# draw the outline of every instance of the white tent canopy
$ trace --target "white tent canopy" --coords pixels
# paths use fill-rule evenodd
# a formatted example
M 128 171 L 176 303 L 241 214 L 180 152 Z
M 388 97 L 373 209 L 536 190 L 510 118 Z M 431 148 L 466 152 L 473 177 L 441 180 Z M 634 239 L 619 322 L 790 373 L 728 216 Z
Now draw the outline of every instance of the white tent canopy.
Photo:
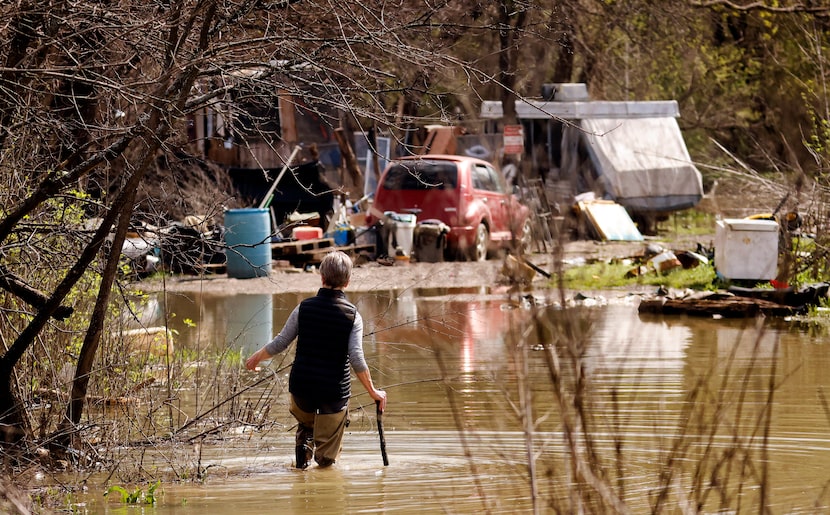
M 578 132 L 596 169 L 600 171 L 599 176 L 606 193 L 619 203 L 633 210 L 662 211 L 692 207 L 701 200 L 703 192 L 701 175 L 692 162 L 675 119 L 671 117 L 656 117 L 652 118 L 590 118 L 581 120 L 579 124 L 581 131 L 573 128 L 570 133 Z M 562 170 L 566 176 L 568 171 Z
M 561 124 L 561 141 L 548 138 L 547 145 L 560 147 L 561 162 L 553 164 L 558 168 L 557 179 L 571 183 L 575 194 L 591 191 L 621 204 L 632 211 L 669 211 L 693 207 L 703 198 L 702 176 L 691 160 L 677 122 L 679 111 L 677 101 L 590 101 L 585 84 L 557 84 L 550 100 L 517 100 L 515 107 L 517 118 L 524 124 L 544 120 L 551 124 Z M 502 101 L 484 101 L 481 110 L 482 119 L 498 120 L 503 118 Z

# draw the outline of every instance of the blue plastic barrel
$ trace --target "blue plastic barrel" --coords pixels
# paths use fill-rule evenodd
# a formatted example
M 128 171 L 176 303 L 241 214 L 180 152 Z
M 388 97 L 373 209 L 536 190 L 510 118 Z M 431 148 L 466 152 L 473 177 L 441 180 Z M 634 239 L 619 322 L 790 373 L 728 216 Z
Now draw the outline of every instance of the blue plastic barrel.
M 270 222 L 269 209 L 265 208 L 226 209 L 224 221 L 225 227 L 226 259 L 227 277 L 242 279 L 267 276 L 270 272 L 272 259 Z

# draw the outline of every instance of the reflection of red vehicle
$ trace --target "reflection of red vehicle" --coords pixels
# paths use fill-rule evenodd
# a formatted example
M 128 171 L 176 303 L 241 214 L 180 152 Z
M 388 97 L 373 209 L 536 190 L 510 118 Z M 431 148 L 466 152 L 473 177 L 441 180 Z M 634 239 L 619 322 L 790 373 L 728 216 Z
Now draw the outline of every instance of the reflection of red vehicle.
M 508 248 L 514 245 L 528 251 L 531 237 L 528 208 L 520 203 L 508 188 L 501 174 L 489 163 L 475 158 L 455 155 L 425 155 L 400 158 L 390 163 L 380 178 L 371 211 L 367 214 L 367 223 L 372 224 L 383 218 L 385 212 L 414 213 L 419 221 L 431 219 L 439 220 L 450 227 L 446 248 L 450 254 L 483 261 L 497 247 Z

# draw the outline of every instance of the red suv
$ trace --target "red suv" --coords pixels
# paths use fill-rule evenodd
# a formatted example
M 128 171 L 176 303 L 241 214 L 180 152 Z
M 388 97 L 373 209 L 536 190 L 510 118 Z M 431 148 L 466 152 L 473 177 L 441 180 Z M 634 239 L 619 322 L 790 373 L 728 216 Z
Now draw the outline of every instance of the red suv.
M 418 221 L 439 220 L 451 228 L 447 236 L 448 255 L 482 261 L 497 248 L 521 247 L 523 251 L 529 250 L 531 233 L 528 208 L 520 203 L 507 186 L 501 174 L 488 162 L 471 157 L 455 155 L 423 155 L 399 158 L 388 165 L 379 180 L 372 207 L 367 215 L 368 225 L 383 219 L 386 212 L 407 213 L 415 214 Z

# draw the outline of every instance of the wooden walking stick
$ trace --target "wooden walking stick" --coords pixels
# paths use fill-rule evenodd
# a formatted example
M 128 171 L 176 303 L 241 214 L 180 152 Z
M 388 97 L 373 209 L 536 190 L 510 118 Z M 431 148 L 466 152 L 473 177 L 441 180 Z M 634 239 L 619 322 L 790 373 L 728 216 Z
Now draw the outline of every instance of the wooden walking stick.
M 268 208 L 273 198 L 273 194 L 278 184 L 286 172 L 289 168 L 291 163 L 294 159 L 298 152 L 302 150 L 301 146 L 296 145 L 289 157 L 285 162 L 283 167 L 275 180 L 270 187 L 259 206 L 260 209 Z
M 383 412 L 380 407 L 380 401 L 376 401 L 376 415 L 378 431 L 380 442 L 380 448 L 384 466 L 388 466 L 389 464 L 388 458 L 386 450 L 386 445 L 384 433 L 383 428 L 382 416 Z

